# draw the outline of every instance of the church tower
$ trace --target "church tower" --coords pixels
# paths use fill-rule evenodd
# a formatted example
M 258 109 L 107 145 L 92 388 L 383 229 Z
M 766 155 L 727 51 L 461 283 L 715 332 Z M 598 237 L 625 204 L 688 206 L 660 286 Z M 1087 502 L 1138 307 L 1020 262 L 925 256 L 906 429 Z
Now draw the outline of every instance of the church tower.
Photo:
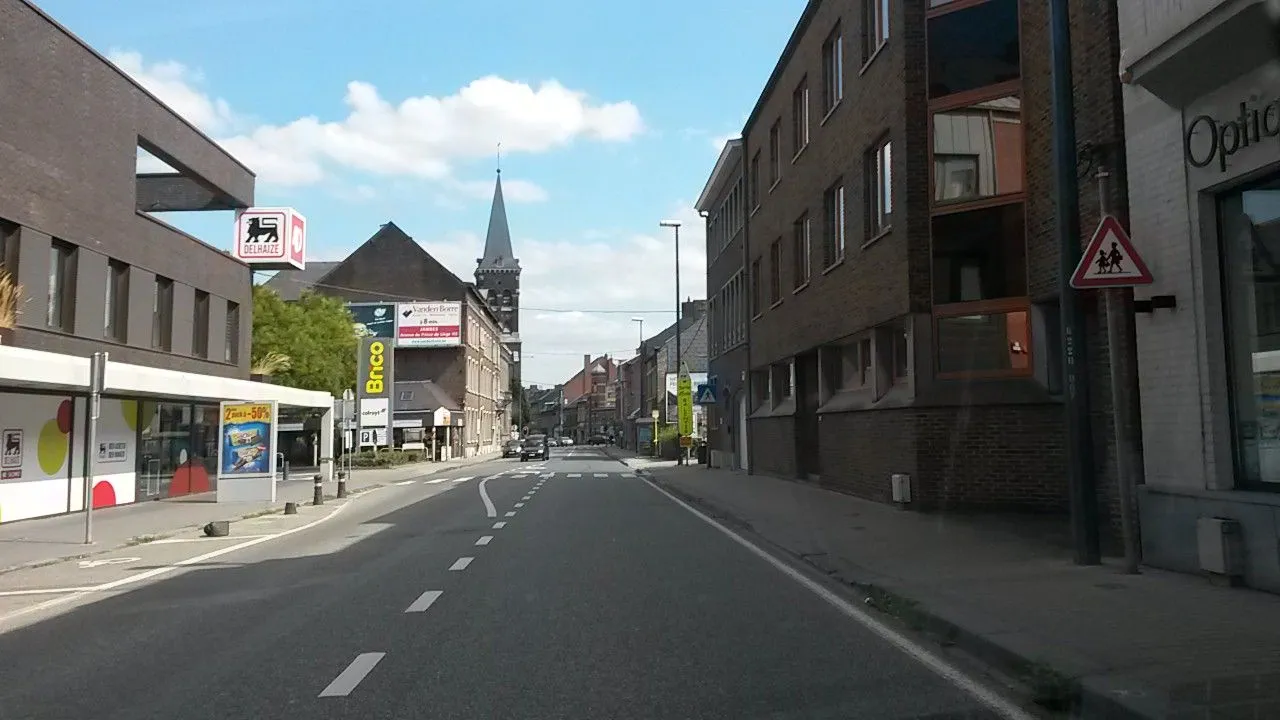
M 520 379 L 521 355 L 521 343 L 519 333 L 520 264 L 513 252 L 499 169 L 497 177 L 483 254 L 477 261 L 475 284 L 484 296 L 503 327 L 503 343 L 511 349 L 515 360 L 514 377 Z

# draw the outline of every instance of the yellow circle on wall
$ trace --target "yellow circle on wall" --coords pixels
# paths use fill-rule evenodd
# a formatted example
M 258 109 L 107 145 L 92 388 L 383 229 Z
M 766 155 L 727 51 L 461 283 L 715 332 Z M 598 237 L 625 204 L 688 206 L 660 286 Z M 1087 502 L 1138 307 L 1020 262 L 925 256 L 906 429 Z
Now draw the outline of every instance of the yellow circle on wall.
M 134 400 L 126 399 L 120 401 L 121 412 L 128 428 L 132 431 L 136 431 L 138 424 L 138 403 Z
M 59 429 L 56 420 L 49 420 L 44 425 L 39 434 L 37 452 L 39 466 L 46 475 L 52 476 L 62 469 L 68 453 L 68 436 Z

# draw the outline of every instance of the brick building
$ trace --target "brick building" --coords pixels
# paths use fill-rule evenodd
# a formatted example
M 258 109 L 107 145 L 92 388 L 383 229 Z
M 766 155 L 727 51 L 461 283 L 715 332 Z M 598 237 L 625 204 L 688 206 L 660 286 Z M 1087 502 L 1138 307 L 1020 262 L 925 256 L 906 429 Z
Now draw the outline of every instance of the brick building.
M 802 478 L 870 498 L 890 500 L 892 473 L 911 476 L 913 508 L 971 507 L 1058 511 L 1066 506 L 1066 482 L 1051 143 L 1050 69 L 1047 6 L 1018 0 L 810 0 L 744 128 L 742 154 L 746 164 L 746 229 L 751 382 L 750 461 L 752 470 Z M 1106 146 L 1122 139 L 1113 6 L 1103 3 L 1073 16 L 1078 139 L 1082 145 Z M 1106 400 L 1093 384 L 1099 471 L 1107 466 Z M 1099 219 L 1094 192 L 1083 184 L 1081 226 L 1091 231 Z M 1105 369 L 1105 348 L 1095 341 L 1092 360 Z

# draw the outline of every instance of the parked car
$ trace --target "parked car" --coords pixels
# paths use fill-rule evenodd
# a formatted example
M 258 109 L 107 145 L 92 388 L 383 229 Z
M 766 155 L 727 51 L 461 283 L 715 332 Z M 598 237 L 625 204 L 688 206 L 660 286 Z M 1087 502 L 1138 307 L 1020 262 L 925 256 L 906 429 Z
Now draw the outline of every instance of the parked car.
M 508 440 L 503 446 L 503 458 L 516 457 L 520 456 L 521 452 L 521 442 L 518 440 Z
M 548 460 L 550 456 L 550 448 L 545 435 L 537 434 L 539 435 L 530 435 L 525 438 L 521 444 L 520 453 L 520 462 L 532 458 Z
M 566 436 L 560 438 L 560 444 L 567 446 L 571 446 L 575 444 L 572 438 Z
M 549 446 L 556 447 L 561 444 L 557 438 L 553 437 L 548 437 L 547 441 Z

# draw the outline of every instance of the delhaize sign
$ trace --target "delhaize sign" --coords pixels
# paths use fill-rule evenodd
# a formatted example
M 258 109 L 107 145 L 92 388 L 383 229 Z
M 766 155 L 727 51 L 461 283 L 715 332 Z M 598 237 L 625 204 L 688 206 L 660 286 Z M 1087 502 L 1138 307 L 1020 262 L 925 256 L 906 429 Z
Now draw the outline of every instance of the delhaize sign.
M 293 208 L 249 208 L 237 212 L 236 233 L 233 256 L 254 267 L 268 270 L 305 269 L 306 219 Z
M 462 311 L 461 302 L 451 301 L 436 302 L 402 303 L 397 305 L 396 346 L 404 348 L 431 348 L 454 347 L 461 345 L 461 321 Z

